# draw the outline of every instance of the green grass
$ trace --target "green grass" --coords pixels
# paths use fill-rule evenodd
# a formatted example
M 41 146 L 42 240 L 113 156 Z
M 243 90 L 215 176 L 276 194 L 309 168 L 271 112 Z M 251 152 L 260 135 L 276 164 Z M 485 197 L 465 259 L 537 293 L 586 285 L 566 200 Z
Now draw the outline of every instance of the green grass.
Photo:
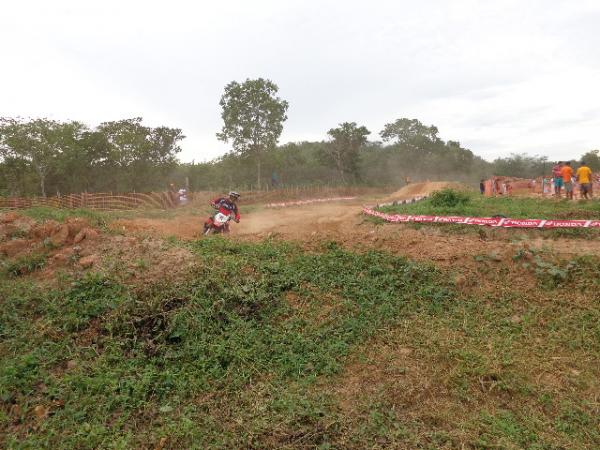
M 63 279 L 52 289 L 23 278 L 0 278 L 0 448 L 154 448 L 163 437 L 171 448 L 358 448 L 368 443 L 373 448 L 438 448 L 462 442 L 456 433 L 465 431 L 467 446 L 483 448 L 565 448 L 586 448 L 600 442 L 592 395 L 600 361 L 600 315 L 597 304 L 574 304 L 570 295 L 593 295 L 595 287 L 580 283 L 596 271 L 597 257 L 567 267 L 556 262 L 567 274 L 561 283 L 548 285 L 557 301 L 545 303 L 525 299 L 509 285 L 486 296 L 461 297 L 450 283 L 450 276 L 431 266 L 380 252 L 353 253 L 330 242 L 317 251 L 305 251 L 295 245 L 275 242 L 240 243 L 214 237 L 185 245 L 197 256 L 197 266 L 182 280 L 130 287 L 114 276 L 89 275 L 75 279 Z M 540 365 L 566 353 L 576 358 L 573 366 L 584 373 L 564 391 L 547 391 L 528 374 Z M 368 391 L 342 395 L 339 390 L 353 387 L 351 369 L 359 361 L 367 365 Z M 412 347 L 422 376 L 393 352 L 402 345 Z M 439 397 L 421 394 L 424 384 L 441 387 L 448 410 L 429 402 Z M 47 408 L 47 417 L 38 420 L 33 413 L 36 406 Z M 404 395 L 417 406 L 418 415 L 398 398 Z M 517 324 L 508 320 L 517 311 L 525 318 Z M 489 394 L 481 390 L 481 384 L 495 387 Z M 465 415 L 451 415 L 452 408 L 470 413 Z M 397 356 L 381 362 L 386 353 Z
M 99 226 L 105 225 L 108 215 L 104 212 L 88 209 L 63 209 L 47 207 L 35 207 L 19 210 L 18 212 L 39 222 L 50 220 L 54 220 L 59 222 L 63 222 L 70 218 L 83 218 L 89 220 L 92 225 Z
M 600 219 L 600 201 L 596 200 L 588 201 L 575 201 L 520 197 L 486 197 L 473 193 L 461 192 L 461 196 L 467 196 L 468 201 L 459 202 L 453 206 L 447 206 L 443 203 L 438 207 L 432 197 L 412 204 L 382 207 L 381 210 L 388 213 L 434 215 L 455 215 L 473 217 L 489 217 L 497 215 L 502 215 L 510 218 L 551 219 Z
M 44 253 L 35 253 L 32 254 L 21 256 L 11 261 L 0 261 L 0 269 L 6 274 L 13 277 L 16 277 L 29 274 L 43 268 L 46 263 L 47 255 Z

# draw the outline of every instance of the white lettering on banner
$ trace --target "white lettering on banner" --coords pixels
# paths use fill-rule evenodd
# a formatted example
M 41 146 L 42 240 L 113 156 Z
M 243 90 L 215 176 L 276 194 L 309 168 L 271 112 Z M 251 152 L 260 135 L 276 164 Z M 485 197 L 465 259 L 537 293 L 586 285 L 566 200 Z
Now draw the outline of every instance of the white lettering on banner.
M 536 220 L 522 220 L 506 219 L 504 223 L 504 226 L 509 227 L 537 227 L 540 221 Z

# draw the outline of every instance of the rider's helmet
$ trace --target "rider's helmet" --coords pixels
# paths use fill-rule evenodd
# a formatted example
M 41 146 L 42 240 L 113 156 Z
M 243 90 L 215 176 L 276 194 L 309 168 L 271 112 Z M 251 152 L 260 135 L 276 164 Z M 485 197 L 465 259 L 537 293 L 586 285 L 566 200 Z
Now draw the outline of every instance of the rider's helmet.
M 228 195 L 229 195 L 229 197 L 237 200 L 240 196 L 240 194 L 238 192 L 234 191 L 230 191 Z

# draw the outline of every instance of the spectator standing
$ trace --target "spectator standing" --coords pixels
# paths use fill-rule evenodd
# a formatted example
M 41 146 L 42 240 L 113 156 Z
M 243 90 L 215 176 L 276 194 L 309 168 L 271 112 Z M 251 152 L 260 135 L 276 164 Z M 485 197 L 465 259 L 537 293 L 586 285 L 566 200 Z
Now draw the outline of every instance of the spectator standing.
M 179 189 L 178 193 L 179 199 L 179 203 L 182 205 L 186 204 L 188 200 L 187 195 L 187 190 L 183 187 Z
M 561 191 L 564 184 L 563 181 L 562 174 L 563 162 L 558 160 L 558 163 L 554 166 L 552 170 L 553 180 L 554 189 L 555 189 L 554 193 L 557 197 L 561 197 Z
M 592 198 L 592 172 L 590 168 L 586 165 L 585 161 L 581 161 L 581 166 L 577 170 L 575 176 L 577 180 L 580 185 L 580 189 L 581 195 L 584 199 Z
M 485 180 L 481 179 L 480 182 L 479 189 L 480 187 L 480 194 L 483 195 L 484 195 L 485 191 Z
M 549 193 L 552 194 L 552 190 L 553 184 L 551 180 L 551 178 L 543 177 L 542 180 L 542 192 L 543 196 L 545 196 L 549 194 Z
M 169 186 L 168 194 L 171 202 L 171 206 L 177 206 L 179 203 L 179 195 L 174 183 L 170 183 Z
M 566 198 L 573 200 L 573 170 L 569 161 L 564 163 L 561 172 L 562 184 L 564 185 Z

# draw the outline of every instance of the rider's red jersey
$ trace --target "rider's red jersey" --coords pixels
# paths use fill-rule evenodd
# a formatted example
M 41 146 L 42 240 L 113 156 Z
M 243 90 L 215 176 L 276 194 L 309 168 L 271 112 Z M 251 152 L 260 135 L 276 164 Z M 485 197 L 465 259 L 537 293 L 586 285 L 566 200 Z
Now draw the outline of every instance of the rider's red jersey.
M 240 216 L 238 208 L 236 204 L 232 202 L 226 197 L 222 197 L 214 200 L 210 203 L 215 207 L 218 208 L 219 212 L 226 215 L 230 215 L 233 211 L 236 221 L 240 221 Z

